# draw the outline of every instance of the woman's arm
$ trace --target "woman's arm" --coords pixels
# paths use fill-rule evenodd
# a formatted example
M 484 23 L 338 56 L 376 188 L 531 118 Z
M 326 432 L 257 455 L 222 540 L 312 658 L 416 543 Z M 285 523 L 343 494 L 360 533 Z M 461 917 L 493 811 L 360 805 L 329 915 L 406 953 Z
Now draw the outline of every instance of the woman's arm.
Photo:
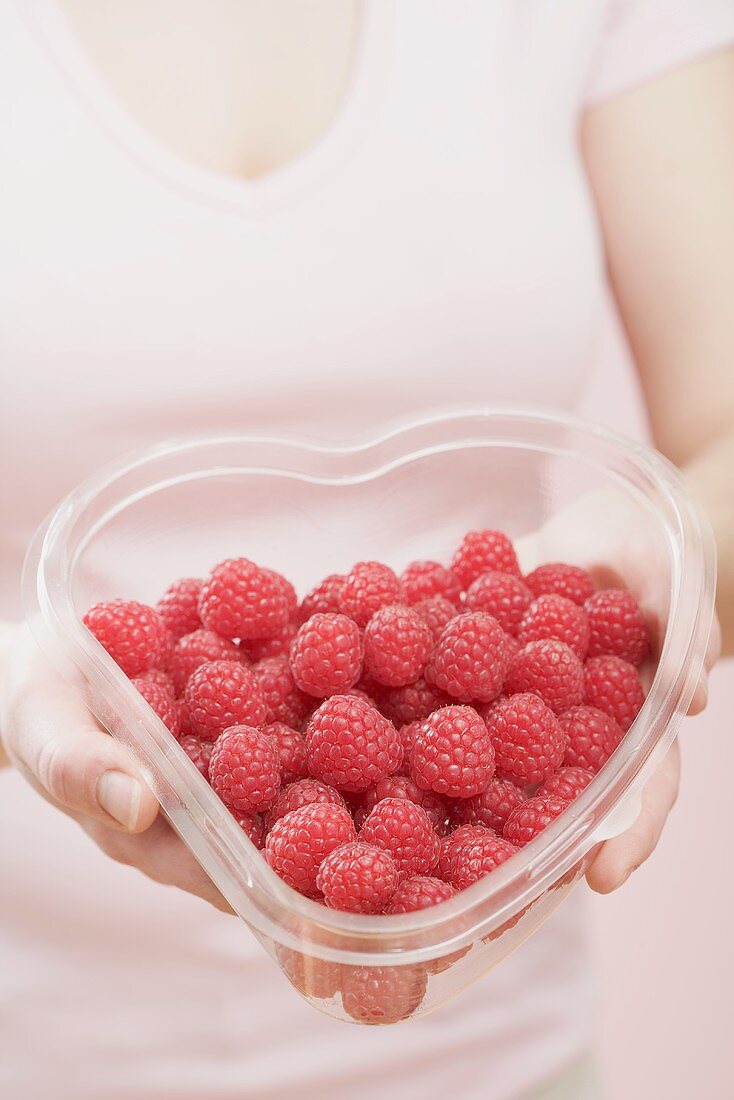
M 734 211 L 734 50 L 724 50 L 587 111 L 582 130 L 583 150 L 605 240 L 609 274 L 642 383 L 655 442 L 661 451 L 687 470 L 713 523 L 719 558 L 718 610 L 726 653 L 734 652 Z M 631 829 L 603 846 L 587 877 L 593 888 L 606 893 L 620 885 L 653 851 L 678 790 L 679 758 L 677 744 L 645 791 L 642 814 Z M 718 655 L 720 636 L 715 628 L 706 664 L 710 665 Z M 698 693 L 695 710 L 705 705 L 705 689 Z

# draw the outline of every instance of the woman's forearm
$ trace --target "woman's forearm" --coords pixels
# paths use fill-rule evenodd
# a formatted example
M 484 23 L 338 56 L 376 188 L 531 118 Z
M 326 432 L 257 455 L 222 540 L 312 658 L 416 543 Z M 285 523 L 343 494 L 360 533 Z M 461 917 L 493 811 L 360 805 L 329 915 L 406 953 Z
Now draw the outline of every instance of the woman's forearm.
M 699 452 L 686 467 L 686 472 L 712 524 L 718 552 L 718 571 L 717 608 L 722 631 L 722 651 L 724 656 L 734 654 L 734 431 L 718 438 Z

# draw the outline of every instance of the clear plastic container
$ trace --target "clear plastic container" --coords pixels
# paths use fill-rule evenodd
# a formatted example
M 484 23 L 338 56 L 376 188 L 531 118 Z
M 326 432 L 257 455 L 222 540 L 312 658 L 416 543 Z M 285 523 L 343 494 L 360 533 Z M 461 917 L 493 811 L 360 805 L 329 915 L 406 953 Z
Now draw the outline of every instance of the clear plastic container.
M 673 740 L 701 670 L 714 605 L 715 561 L 712 539 L 674 468 L 657 454 L 594 425 L 560 415 L 514 411 L 484 411 L 416 423 L 361 447 L 334 450 L 296 442 L 239 437 L 172 442 L 127 459 L 90 479 L 65 499 L 38 534 L 27 558 L 24 582 L 30 625 L 49 658 L 75 683 L 106 728 L 132 750 L 174 828 L 239 915 L 310 1003 L 332 1016 L 369 1022 L 389 1022 L 430 1011 L 480 978 L 538 928 L 580 880 L 599 841 L 621 832 L 637 815 L 642 786 Z M 516 539 L 524 568 L 558 558 L 586 565 L 612 564 L 645 605 L 662 608 L 661 651 L 645 705 L 619 750 L 566 813 L 521 852 L 474 886 L 434 909 L 399 916 L 371 917 L 333 912 L 293 892 L 273 872 L 139 694 L 81 623 L 83 612 L 97 600 L 121 596 L 152 602 L 176 576 L 201 575 L 226 555 L 245 555 L 284 572 L 302 592 L 326 573 L 346 571 L 356 559 L 380 558 L 399 569 L 416 557 L 447 559 L 467 529 L 499 527 Z

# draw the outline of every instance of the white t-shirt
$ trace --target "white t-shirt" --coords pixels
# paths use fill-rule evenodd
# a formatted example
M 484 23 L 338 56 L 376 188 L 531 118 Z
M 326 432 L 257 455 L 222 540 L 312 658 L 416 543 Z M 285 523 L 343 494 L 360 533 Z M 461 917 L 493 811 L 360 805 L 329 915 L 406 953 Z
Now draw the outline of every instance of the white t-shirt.
M 0 574 L 1 617 L 19 615 L 18 579 L 24 548 L 42 517 L 82 476 L 129 449 L 186 432 L 256 431 L 350 440 L 411 413 L 512 400 L 570 408 L 577 406 L 594 361 L 599 320 L 609 299 L 595 217 L 574 136 L 583 106 L 734 39 L 734 4 L 728 0 L 408 0 L 364 4 L 353 76 L 333 125 L 305 154 L 259 181 L 242 183 L 193 167 L 160 146 L 116 104 L 77 47 L 53 0 L 0 0 L 0 368 L 2 372 Z M 0 775 L 0 1092 L 13 1100 L 129 1100 L 396 1096 L 510 1099 L 562 1069 L 590 1043 L 590 974 L 578 891 L 544 929 L 492 974 L 432 1016 L 394 1028 L 362 1029 L 327 1020 L 301 1001 L 241 923 L 106 859 L 74 823 L 41 801 L 16 773 Z

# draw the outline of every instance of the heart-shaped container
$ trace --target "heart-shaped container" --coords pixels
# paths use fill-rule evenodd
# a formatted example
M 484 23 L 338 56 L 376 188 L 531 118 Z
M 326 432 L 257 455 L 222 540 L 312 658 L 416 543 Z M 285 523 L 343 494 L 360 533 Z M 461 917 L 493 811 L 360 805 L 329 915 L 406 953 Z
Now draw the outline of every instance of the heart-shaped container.
M 416 423 L 362 446 L 337 449 L 284 440 L 231 437 L 167 443 L 110 466 L 69 494 L 38 533 L 28 555 L 24 582 L 28 617 L 34 634 L 50 659 L 78 688 L 107 729 L 131 749 L 176 831 L 232 906 L 304 996 L 328 1015 L 370 1023 L 393 1022 L 434 1009 L 486 973 L 536 930 L 571 891 L 600 841 L 621 831 L 637 814 L 642 786 L 675 737 L 701 670 L 712 618 L 715 583 L 714 545 L 676 470 L 658 454 L 595 425 L 552 412 L 484 411 Z M 347 570 L 357 559 L 381 559 L 400 569 L 415 557 L 447 560 L 467 529 L 499 527 L 516 540 L 524 568 L 555 559 L 596 566 L 611 565 L 654 618 L 663 642 L 647 701 L 626 738 L 607 765 L 563 816 L 512 859 L 459 896 L 433 909 L 392 917 L 367 917 L 332 911 L 292 891 L 275 875 L 144 700 L 81 623 L 84 611 L 97 600 L 121 596 L 153 602 L 174 577 L 203 575 L 218 559 L 241 554 L 285 573 L 303 593 L 323 575 Z

